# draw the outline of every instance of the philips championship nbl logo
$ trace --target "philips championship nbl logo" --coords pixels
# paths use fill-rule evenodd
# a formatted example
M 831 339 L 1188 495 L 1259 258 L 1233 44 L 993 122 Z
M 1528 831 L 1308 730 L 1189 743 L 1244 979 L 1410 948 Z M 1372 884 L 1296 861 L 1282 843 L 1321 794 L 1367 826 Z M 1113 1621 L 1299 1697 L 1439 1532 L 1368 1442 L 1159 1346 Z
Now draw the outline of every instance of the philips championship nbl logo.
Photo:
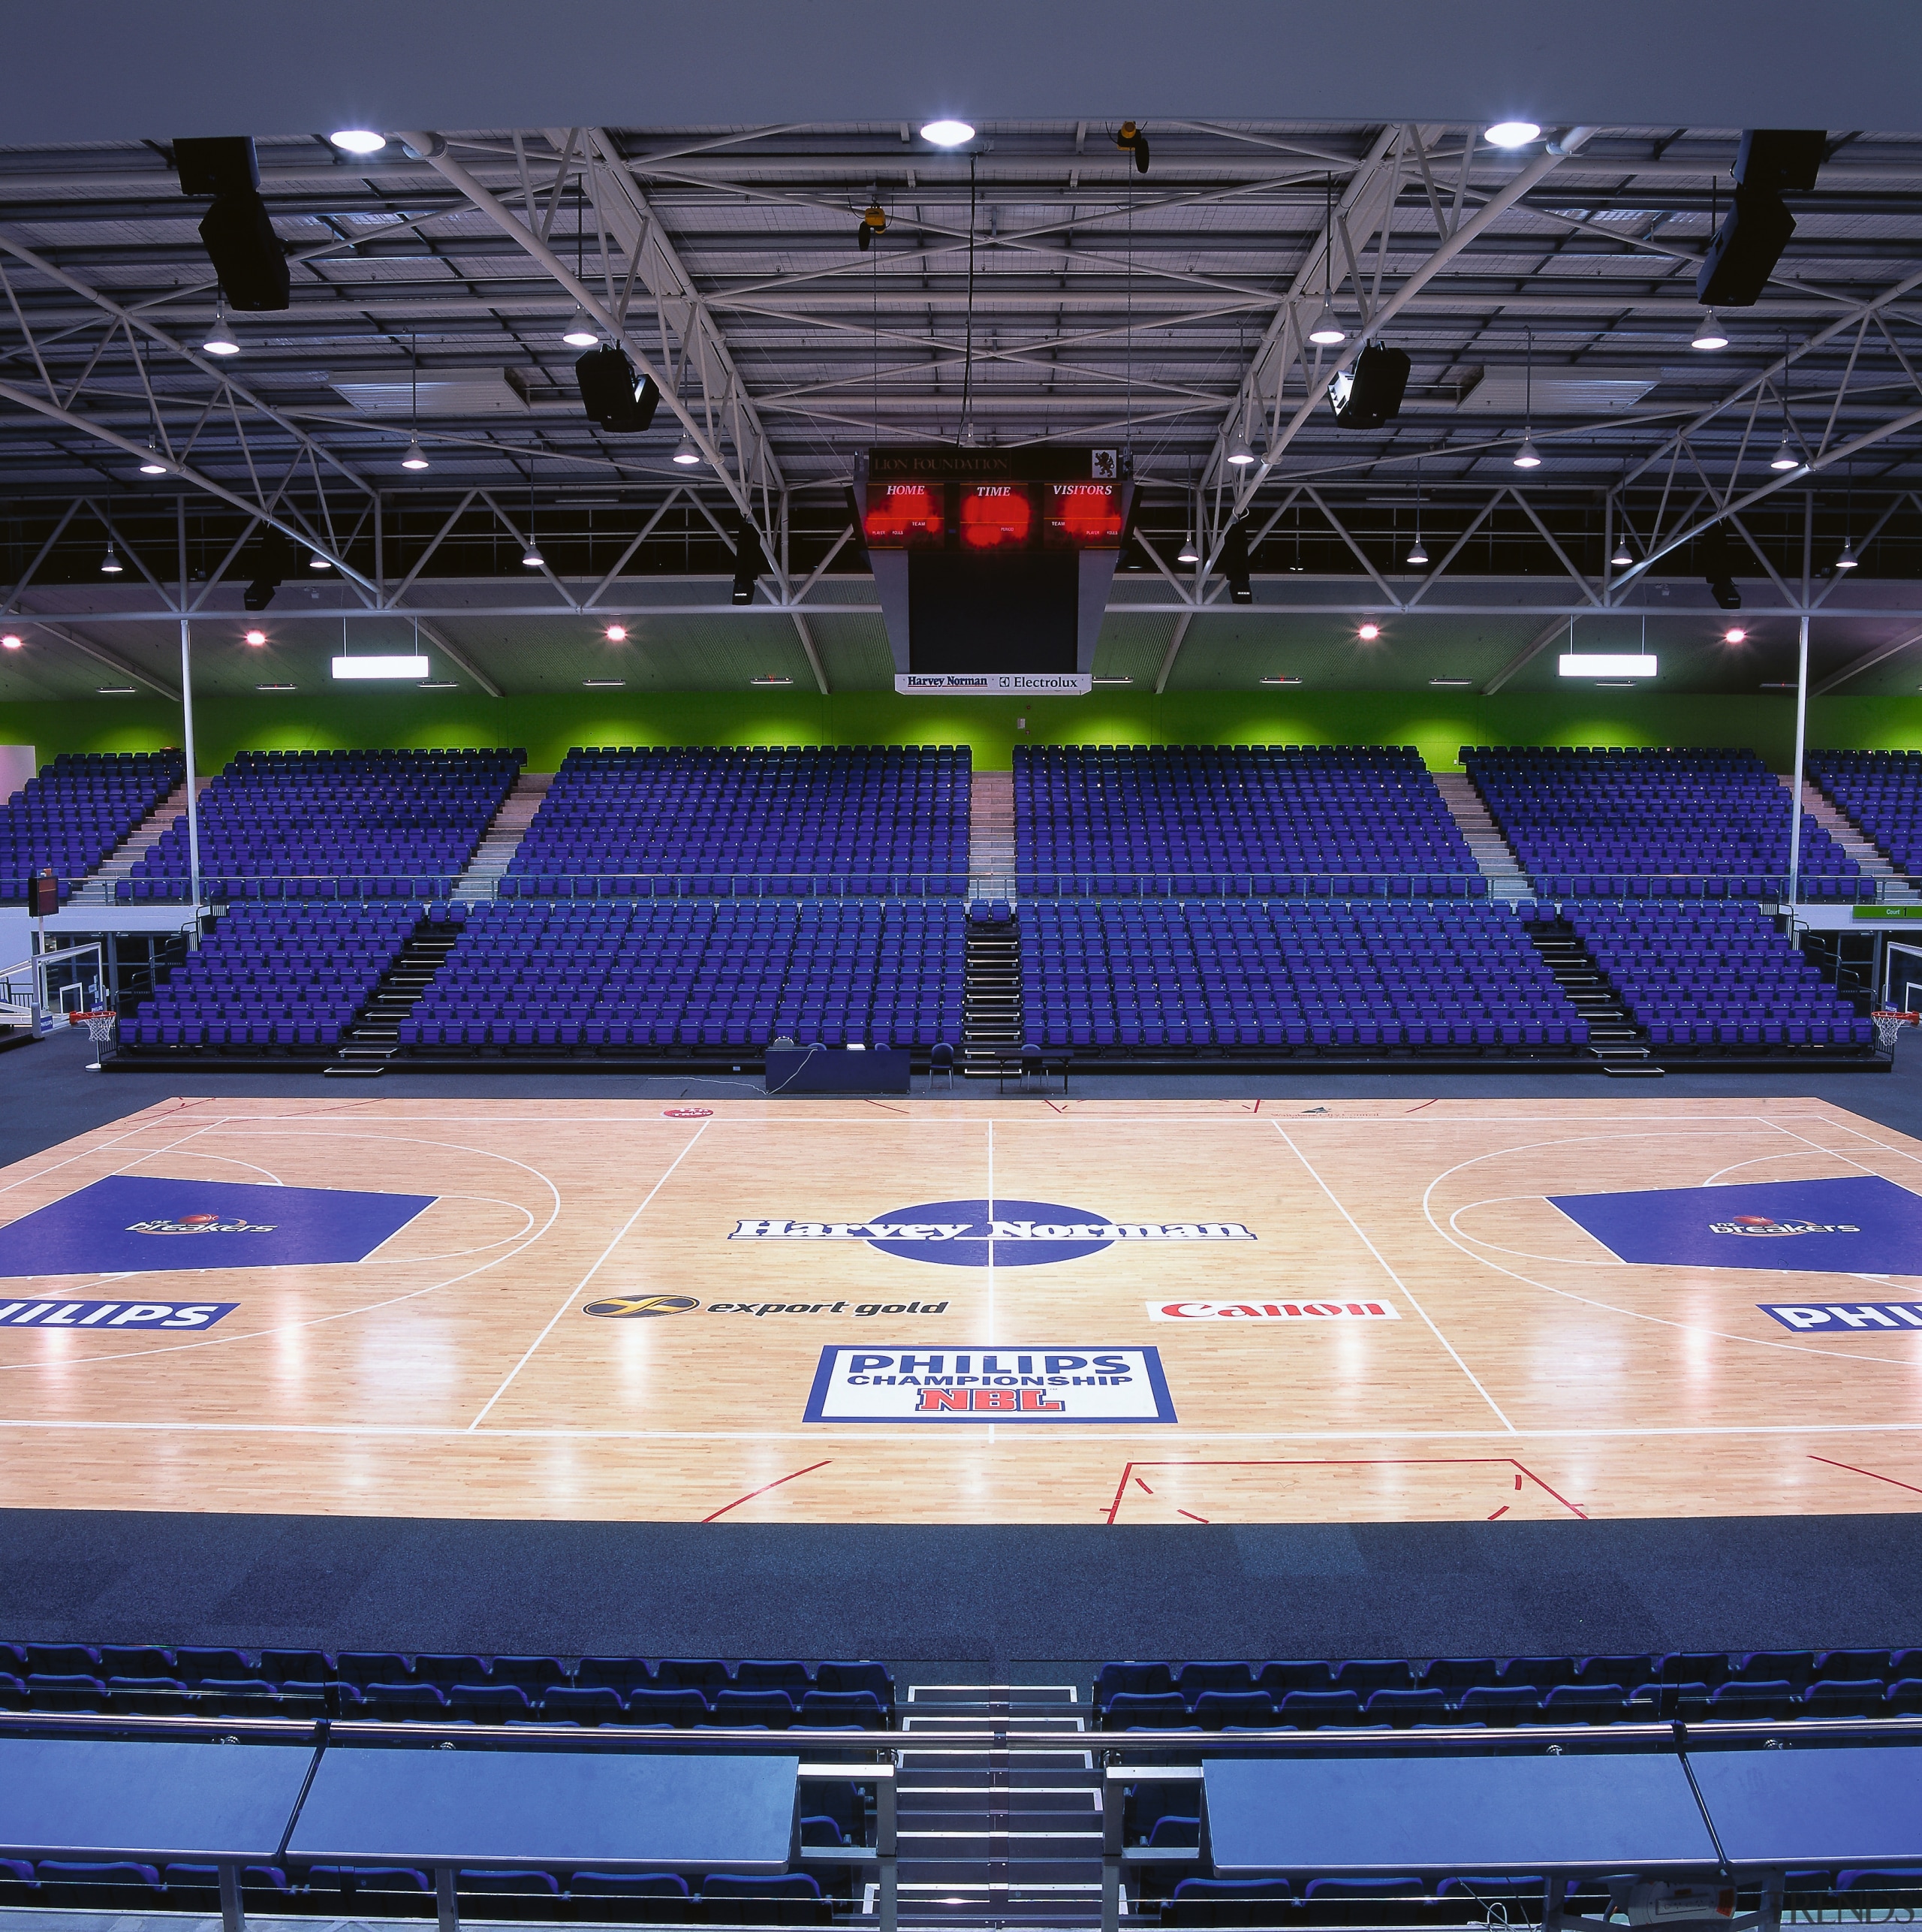
M 1062 1204 L 999 1198 L 946 1201 L 911 1206 L 867 1221 L 833 1222 L 771 1219 L 740 1220 L 728 1238 L 731 1240 L 863 1243 L 882 1252 L 924 1262 L 975 1267 L 1034 1266 L 1080 1258 L 1116 1245 L 1205 1242 L 1252 1242 L 1256 1238 L 1243 1223 L 1216 1221 L 1176 1222 L 1119 1220 Z

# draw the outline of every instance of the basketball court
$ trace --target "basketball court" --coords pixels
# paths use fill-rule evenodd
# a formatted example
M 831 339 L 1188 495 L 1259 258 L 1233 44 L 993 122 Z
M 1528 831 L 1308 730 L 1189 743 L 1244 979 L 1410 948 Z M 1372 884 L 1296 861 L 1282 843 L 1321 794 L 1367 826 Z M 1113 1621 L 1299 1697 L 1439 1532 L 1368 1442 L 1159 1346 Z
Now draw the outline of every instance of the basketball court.
M 0 1172 L 0 1444 L 12 1496 L 48 1508 L 684 1522 L 1163 1524 L 1883 1513 L 1922 1502 L 1922 1145 L 1821 1101 L 1734 1099 L 713 1102 L 171 1099 Z

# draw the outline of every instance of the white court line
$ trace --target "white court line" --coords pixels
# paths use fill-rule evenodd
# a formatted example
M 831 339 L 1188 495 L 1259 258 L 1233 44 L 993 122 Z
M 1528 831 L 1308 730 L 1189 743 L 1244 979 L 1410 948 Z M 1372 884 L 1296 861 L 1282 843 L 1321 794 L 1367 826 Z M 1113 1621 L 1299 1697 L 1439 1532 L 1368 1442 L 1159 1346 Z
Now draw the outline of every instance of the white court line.
M 1279 1121 L 1273 1123 L 1282 1139 L 1387 1275 L 1506 1428 L 1513 1432 L 1514 1426 L 1411 1291 L 1290 1137 Z
M 995 1343 L 996 1289 L 995 1267 L 995 1245 L 993 1234 L 995 1195 L 994 1123 L 991 1118 L 987 1123 L 987 1205 L 990 1231 L 987 1244 L 987 1341 Z M 991 1439 L 993 1424 L 990 1424 Z
M 475 1430 L 575 1301 L 617 1246 L 710 1124 L 704 1120 L 601 1254 L 570 1293 L 541 1331 L 468 1427 L 468 1433 Z
M 1229 1445 L 1258 1442 L 1317 1444 L 1482 1442 L 1509 1445 L 1529 1440 L 1581 1442 L 1652 1437 L 1714 1439 L 1824 1439 L 1922 1434 L 1922 1421 L 1861 1424 L 1645 1425 L 1589 1428 L 1548 1428 L 1528 1425 L 1475 1430 L 1255 1431 L 1173 1428 L 1154 1445 L 1158 1451 L 1216 1442 Z M 282 1424 L 248 1422 L 110 1421 L 54 1418 L 0 1419 L 0 1436 L 10 1429 L 50 1433 L 244 1435 L 464 1441 L 473 1434 L 471 1425 Z M 554 1427 L 498 1427 L 487 1431 L 490 1442 L 503 1439 L 661 1442 L 874 1442 L 876 1432 L 871 1425 L 860 1428 L 759 1430 L 572 1429 Z M 1103 1442 L 1141 1440 L 1131 1424 L 1084 1425 L 1085 1433 Z M 1045 1434 L 1047 1424 L 1010 1425 L 1014 1433 Z M 902 1424 L 904 1437 L 914 1425 Z

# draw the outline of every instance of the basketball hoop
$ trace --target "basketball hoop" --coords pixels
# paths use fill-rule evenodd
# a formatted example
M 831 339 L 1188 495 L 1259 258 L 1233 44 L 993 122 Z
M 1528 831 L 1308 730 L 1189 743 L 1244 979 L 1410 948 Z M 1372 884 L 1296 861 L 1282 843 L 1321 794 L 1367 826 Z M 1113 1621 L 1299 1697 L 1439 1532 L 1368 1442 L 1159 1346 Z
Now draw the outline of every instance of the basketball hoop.
M 1875 1011 L 1870 1017 L 1875 1026 L 1877 1045 L 1883 1050 L 1891 1054 L 1902 1026 L 1913 1026 L 1922 1021 L 1922 1014 L 1890 1009 Z
M 96 1056 L 86 1070 L 101 1071 L 101 1058 L 105 1046 L 112 1041 L 118 1015 L 110 1009 L 77 1012 L 71 1016 L 73 1023 L 83 1023 L 96 1050 Z

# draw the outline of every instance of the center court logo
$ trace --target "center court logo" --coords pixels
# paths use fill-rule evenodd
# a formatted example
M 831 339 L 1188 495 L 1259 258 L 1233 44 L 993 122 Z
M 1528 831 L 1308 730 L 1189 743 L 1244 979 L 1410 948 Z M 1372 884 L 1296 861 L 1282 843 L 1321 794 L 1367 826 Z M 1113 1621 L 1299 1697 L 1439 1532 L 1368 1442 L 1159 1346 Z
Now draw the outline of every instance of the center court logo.
M 1034 1266 L 1068 1261 L 1101 1252 L 1110 1246 L 1152 1243 L 1252 1242 L 1256 1238 L 1243 1224 L 1216 1221 L 1174 1222 L 1119 1220 L 1063 1204 L 999 1198 L 953 1200 L 914 1205 L 862 1222 L 812 1222 L 771 1219 L 740 1220 L 729 1240 L 862 1242 L 882 1252 L 925 1262 L 973 1267 Z
M 1862 1231 L 1857 1225 L 1846 1223 L 1822 1223 L 1800 1219 L 1780 1221 L 1762 1216 L 1740 1216 L 1728 1221 L 1710 1222 L 1710 1231 L 1714 1234 L 1770 1237 L 1839 1233 L 1854 1234 Z
M 270 1233 L 275 1231 L 275 1224 L 258 1224 L 238 1219 L 227 1219 L 212 1213 L 200 1213 L 175 1218 L 157 1218 L 130 1224 L 126 1231 L 151 1235 L 188 1235 L 210 1234 Z
M 637 1296 L 612 1296 L 598 1299 L 584 1305 L 583 1312 L 589 1316 L 619 1319 L 657 1317 L 693 1311 L 700 1307 L 698 1299 L 683 1295 L 656 1294 Z

